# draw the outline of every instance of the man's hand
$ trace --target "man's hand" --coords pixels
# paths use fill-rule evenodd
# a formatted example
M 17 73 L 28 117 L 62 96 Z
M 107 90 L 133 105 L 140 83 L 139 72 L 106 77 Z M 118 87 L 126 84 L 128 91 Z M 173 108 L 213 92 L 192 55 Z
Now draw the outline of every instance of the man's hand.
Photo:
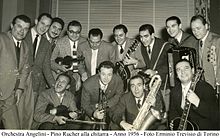
M 84 82 L 88 77 L 87 73 L 85 71 L 81 76 L 82 81 Z
M 134 126 L 130 124 L 123 120 L 123 121 L 120 122 L 120 125 L 124 130 L 129 131 L 135 131 Z
M 50 110 L 50 114 L 55 115 L 56 115 L 57 111 L 57 110 L 58 109 L 54 108 Z
M 61 125 L 66 123 L 67 118 L 63 116 L 55 116 L 53 120 L 57 122 L 57 123 Z
M 127 56 L 123 61 L 124 64 L 127 65 L 133 65 L 138 63 L 138 60 L 131 57 L 127 58 Z
M 200 98 L 191 90 L 189 90 L 187 94 L 187 100 L 191 103 L 197 107 L 199 106 Z
M 100 110 L 100 112 L 98 109 L 94 111 L 96 112 L 93 113 L 94 118 L 99 119 L 103 119 L 104 117 L 104 110 Z
M 16 104 L 18 104 L 20 100 L 21 96 L 23 92 L 23 90 L 19 89 L 18 88 L 15 92 Z
M 76 112 L 70 112 L 69 115 L 72 119 L 77 119 L 78 115 Z

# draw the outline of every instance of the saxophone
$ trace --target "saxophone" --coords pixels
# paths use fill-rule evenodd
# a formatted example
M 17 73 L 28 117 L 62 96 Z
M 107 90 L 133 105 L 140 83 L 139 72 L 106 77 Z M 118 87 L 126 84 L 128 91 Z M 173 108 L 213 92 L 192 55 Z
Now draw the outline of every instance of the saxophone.
M 133 123 L 134 129 L 137 130 L 146 130 L 152 123 L 158 119 L 160 119 L 160 115 L 159 112 L 151 110 L 151 107 L 155 105 L 156 100 L 156 96 L 161 84 L 161 79 L 159 75 L 154 75 L 150 81 L 149 86 L 150 91 L 147 96 L 144 102 L 144 103 L 140 109 L 140 110 L 136 118 Z

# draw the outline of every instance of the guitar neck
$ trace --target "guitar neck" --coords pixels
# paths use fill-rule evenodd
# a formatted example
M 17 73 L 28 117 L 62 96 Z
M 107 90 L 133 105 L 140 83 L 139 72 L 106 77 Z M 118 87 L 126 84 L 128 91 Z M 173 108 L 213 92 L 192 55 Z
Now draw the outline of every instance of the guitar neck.
M 190 109 L 191 105 L 191 104 L 187 99 L 185 103 L 186 105 L 184 107 L 180 122 L 178 128 L 178 130 L 186 130 L 187 125 L 187 121 Z

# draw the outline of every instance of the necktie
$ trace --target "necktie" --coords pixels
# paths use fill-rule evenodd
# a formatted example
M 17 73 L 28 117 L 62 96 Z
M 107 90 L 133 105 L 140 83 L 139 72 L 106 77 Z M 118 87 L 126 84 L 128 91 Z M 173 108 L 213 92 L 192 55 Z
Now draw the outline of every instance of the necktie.
M 16 50 L 17 62 L 19 66 L 20 54 L 20 49 L 19 44 L 20 44 L 17 40 Z
M 148 54 L 150 55 L 151 53 L 151 49 L 149 45 L 147 46 L 148 50 Z
M 137 105 L 138 108 L 141 108 L 141 100 L 139 98 Z
M 56 45 L 54 38 L 51 43 L 52 47 L 51 46 L 52 53 Z
M 203 67 L 202 60 L 203 50 L 202 52 L 203 42 L 201 39 L 199 42 L 199 61 L 200 67 Z
M 73 48 L 75 49 L 76 47 L 75 42 L 74 40 Z
M 120 53 L 121 55 L 124 51 L 123 47 L 122 46 L 121 44 L 120 47 Z
M 40 36 L 37 34 L 34 40 L 33 47 L 33 58 L 35 59 L 36 50 L 38 38 Z

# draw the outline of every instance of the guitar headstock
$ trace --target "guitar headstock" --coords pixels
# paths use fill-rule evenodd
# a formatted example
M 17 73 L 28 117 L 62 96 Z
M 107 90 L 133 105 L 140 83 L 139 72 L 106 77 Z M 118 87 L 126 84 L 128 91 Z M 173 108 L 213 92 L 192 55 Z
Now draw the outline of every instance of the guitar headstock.
M 137 49 L 137 48 L 139 44 L 139 41 L 135 39 L 132 43 L 133 44 L 129 47 L 132 53 L 133 52 Z

